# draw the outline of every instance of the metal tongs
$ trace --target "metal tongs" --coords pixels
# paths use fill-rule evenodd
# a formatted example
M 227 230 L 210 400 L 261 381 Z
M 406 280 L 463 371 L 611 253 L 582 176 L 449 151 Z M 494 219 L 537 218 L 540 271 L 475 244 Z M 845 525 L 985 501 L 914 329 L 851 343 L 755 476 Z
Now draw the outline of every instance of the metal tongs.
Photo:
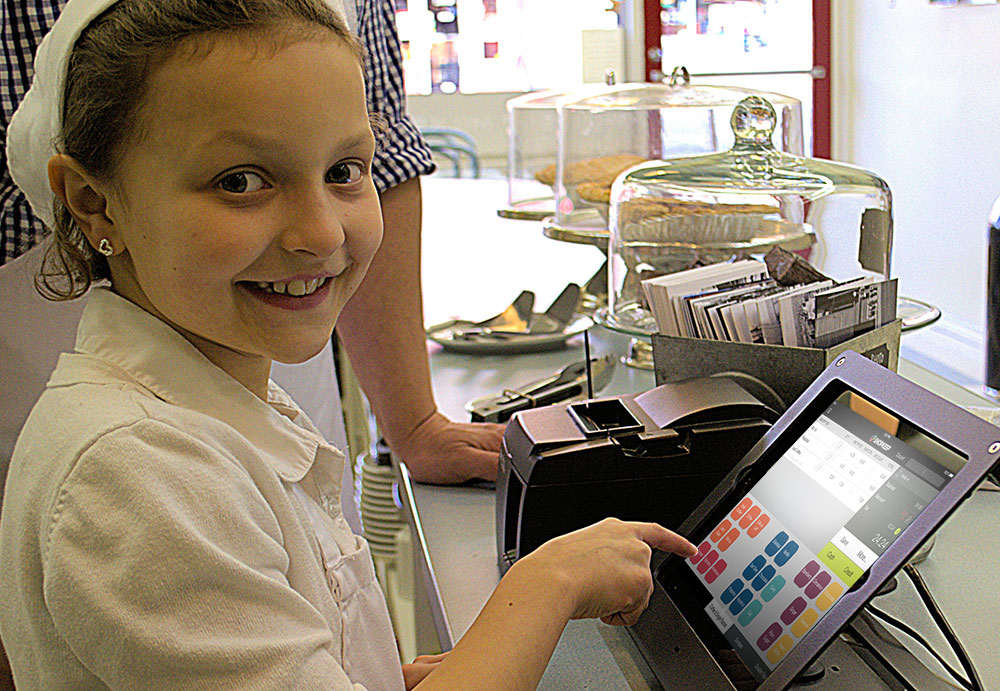
M 490 395 L 474 399 L 468 402 L 465 407 L 470 413 L 473 422 L 506 422 L 516 411 L 547 405 L 586 394 L 587 384 L 586 359 L 568 365 L 549 377 L 526 384 L 515 389 L 505 389 L 500 395 Z M 613 374 L 616 360 L 613 355 L 591 359 L 591 374 L 593 391 L 599 391 L 608 384 Z
M 531 291 L 522 291 L 510 306 L 495 316 L 479 322 L 455 320 L 427 328 L 428 334 L 447 329 L 451 331 L 454 338 L 469 339 L 505 339 L 537 335 L 545 335 L 561 333 L 574 315 L 580 292 L 579 285 L 570 282 L 544 313 L 533 313 L 535 294 Z

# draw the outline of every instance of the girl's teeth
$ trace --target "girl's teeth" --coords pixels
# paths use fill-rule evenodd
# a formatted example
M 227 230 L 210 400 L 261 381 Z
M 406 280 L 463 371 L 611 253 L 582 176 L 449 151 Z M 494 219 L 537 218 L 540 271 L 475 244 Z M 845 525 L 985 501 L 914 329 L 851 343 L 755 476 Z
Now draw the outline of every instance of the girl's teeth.
M 281 281 L 269 282 L 260 281 L 256 283 L 257 287 L 267 292 L 282 294 L 286 294 L 297 297 L 307 295 L 312 293 L 325 282 L 324 277 L 307 281 L 301 280 L 294 280 L 286 283 Z

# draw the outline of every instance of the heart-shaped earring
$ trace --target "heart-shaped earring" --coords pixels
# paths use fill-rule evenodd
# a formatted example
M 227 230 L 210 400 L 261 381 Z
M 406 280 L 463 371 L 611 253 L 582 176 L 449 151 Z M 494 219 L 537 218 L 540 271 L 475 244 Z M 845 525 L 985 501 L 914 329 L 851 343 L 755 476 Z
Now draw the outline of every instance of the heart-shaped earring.
M 114 255 L 114 250 L 110 242 L 107 238 L 102 238 L 98 246 L 98 251 L 103 255 L 107 257 Z

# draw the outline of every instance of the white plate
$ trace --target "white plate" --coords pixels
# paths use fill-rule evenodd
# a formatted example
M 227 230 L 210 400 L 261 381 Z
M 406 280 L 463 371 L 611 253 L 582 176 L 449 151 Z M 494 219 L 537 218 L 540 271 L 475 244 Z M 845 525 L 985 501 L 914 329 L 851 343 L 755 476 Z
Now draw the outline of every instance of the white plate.
M 400 510 L 395 508 L 390 509 L 366 505 L 361 507 L 361 512 L 364 517 L 370 517 L 374 519 L 385 520 L 402 520 L 402 514 Z
M 428 333 L 428 338 L 449 351 L 468 354 L 509 354 L 552 350 L 564 347 L 568 339 L 585 331 L 594 324 L 588 317 L 578 317 L 561 332 L 546 334 L 531 334 L 503 336 L 462 336 L 462 325 L 470 322 L 458 322 Z
M 374 512 L 380 512 L 383 514 L 394 512 L 400 512 L 393 502 L 383 502 L 361 501 L 361 507 L 362 511 L 368 510 Z

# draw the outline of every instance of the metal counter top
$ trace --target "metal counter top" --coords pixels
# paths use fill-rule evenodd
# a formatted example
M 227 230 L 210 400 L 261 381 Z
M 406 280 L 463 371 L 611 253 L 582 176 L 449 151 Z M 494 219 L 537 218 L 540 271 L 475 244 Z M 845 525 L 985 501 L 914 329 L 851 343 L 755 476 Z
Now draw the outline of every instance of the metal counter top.
M 425 186 L 425 247 L 424 260 L 426 324 L 454 317 L 477 317 L 461 310 L 475 298 L 483 317 L 496 312 L 524 288 L 536 290 L 542 305 L 569 281 L 584 282 L 602 262 L 593 248 L 566 245 L 544 238 L 537 223 L 499 219 L 495 215 L 496 204 L 480 206 L 473 218 L 463 212 L 460 234 L 446 209 L 452 200 L 467 193 L 480 201 L 499 199 L 497 181 L 433 181 Z M 467 631 L 499 580 L 496 555 L 494 491 L 477 487 L 445 487 L 411 483 L 404 469 L 403 498 L 417 532 L 413 543 L 429 581 L 429 597 L 441 646 L 447 649 Z M 935 548 L 919 569 L 971 655 L 987 688 L 1000 689 L 1000 657 L 995 654 L 994 632 L 1000 617 L 1000 603 L 987 588 L 1000 571 L 1000 493 L 978 492 L 939 531 Z M 543 689 L 661 689 L 625 631 L 593 621 L 577 621 L 567 626 L 539 687 Z M 545 353 L 514 355 L 464 355 L 442 351 L 438 345 L 429 346 L 432 378 L 439 408 L 452 419 L 468 420 L 464 405 L 469 399 L 536 380 L 582 357 L 582 339 L 576 337 L 563 349 Z M 904 576 L 897 591 L 878 600 L 881 607 L 916 627 L 938 646 L 938 651 L 957 665 Z M 962 406 L 988 406 L 989 402 L 916 365 L 901 360 L 900 374 Z M 646 390 L 654 385 L 653 373 L 617 364 L 613 379 L 600 395 Z M 591 332 L 592 356 L 626 353 L 627 337 L 596 326 Z M 456 279 L 447 264 L 460 256 L 498 257 L 499 264 L 461 265 Z M 916 655 L 933 667 L 932 658 L 911 645 Z M 473 279 L 482 290 L 456 289 Z M 523 265 L 504 266 L 518 256 L 526 258 Z

